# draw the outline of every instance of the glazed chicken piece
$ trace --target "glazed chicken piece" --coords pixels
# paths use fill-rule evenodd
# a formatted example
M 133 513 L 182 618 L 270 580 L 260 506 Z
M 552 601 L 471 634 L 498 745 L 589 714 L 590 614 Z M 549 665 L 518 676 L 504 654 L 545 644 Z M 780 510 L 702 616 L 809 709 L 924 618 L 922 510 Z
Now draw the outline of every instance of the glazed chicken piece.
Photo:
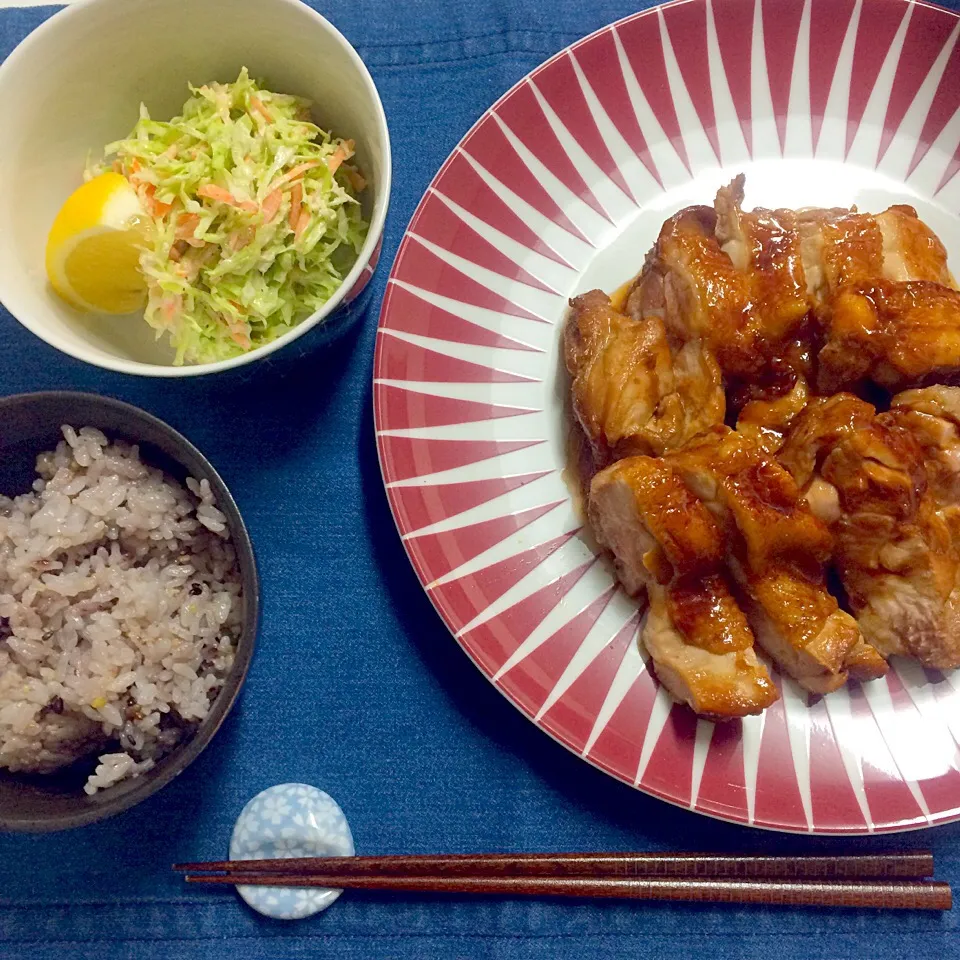
M 851 665 L 859 669 L 861 636 L 854 620 L 839 608 L 826 586 L 826 563 L 833 547 L 827 527 L 811 513 L 791 476 L 750 439 L 726 427 L 717 427 L 665 458 L 698 497 L 711 508 L 727 538 L 729 569 L 750 601 L 744 606 L 759 644 L 804 687 L 814 693 L 828 693 L 846 682 Z
M 716 211 L 708 207 L 690 207 L 666 221 L 627 302 L 627 312 L 637 318 L 662 317 L 669 337 L 678 341 L 703 340 L 716 357 L 724 376 L 732 380 L 754 378 L 764 367 L 775 344 L 779 344 L 799 325 L 808 311 L 801 277 L 796 275 L 798 256 L 782 226 L 772 217 L 749 232 L 742 244 L 746 252 L 732 260 L 717 238 L 719 219 Z M 755 255 L 756 263 L 746 259 Z
M 638 321 L 614 309 L 606 295 L 597 289 L 574 298 L 564 334 L 565 362 L 572 379 L 573 411 L 591 444 L 596 469 L 622 457 L 637 454 L 659 454 L 682 444 L 687 438 L 724 419 L 726 404 L 719 370 L 711 355 L 697 342 L 686 343 L 675 350 L 668 344 L 662 323 L 656 316 Z
M 934 386 L 906 391 L 894 397 L 887 417 L 908 431 L 919 444 L 923 452 L 927 486 L 927 496 L 934 504 L 938 520 L 946 527 L 957 563 L 958 577 L 960 577 L 960 387 Z
M 830 342 L 820 358 L 827 366 L 819 385 L 821 392 L 831 392 L 858 379 L 870 378 L 894 390 L 929 374 L 955 370 L 957 326 L 945 248 L 910 206 L 896 205 L 877 215 L 842 209 L 774 210 L 743 211 L 744 178 L 742 174 L 717 193 L 714 207 L 688 207 L 666 221 L 628 298 L 626 310 L 637 318 L 662 316 L 669 337 L 682 342 L 701 338 L 712 350 L 729 385 L 754 382 L 773 360 L 792 366 L 798 376 L 813 382 L 812 348 L 826 324 Z M 851 296 L 882 297 L 872 320 Z M 940 349 L 926 358 L 932 340 Z M 890 327 L 890 335 L 875 332 Z
M 762 331 L 762 339 L 767 346 L 784 342 L 801 326 L 809 310 L 807 287 L 795 211 L 758 209 L 746 213 L 743 208 L 745 176 L 741 174 L 729 185 L 718 190 L 714 206 L 716 214 L 715 237 L 737 271 L 749 277 L 751 300 L 746 308 L 755 314 Z
M 957 588 L 958 559 L 949 527 L 928 489 L 923 449 L 897 413 L 875 415 L 872 406 L 850 395 L 842 394 L 810 403 L 781 451 L 780 459 L 803 487 L 812 510 L 830 525 L 835 538 L 834 561 L 865 640 L 883 656 L 900 655 L 913 657 L 928 667 L 947 668 L 960 665 L 960 592 Z
M 900 282 L 875 280 L 846 287 L 833 298 L 825 315 L 826 342 L 819 354 L 818 389 L 824 394 L 854 388 L 868 379 L 891 391 L 932 380 L 948 381 L 960 379 L 960 292 L 931 281 Z
M 723 568 L 724 545 L 722 535 L 709 511 L 661 460 L 641 456 L 621 460 L 593 477 L 588 510 L 597 539 L 613 553 L 621 582 L 630 594 L 647 589 L 649 608 L 643 635 L 644 644 L 652 659 L 658 678 L 674 697 L 690 705 L 697 714 L 724 719 L 759 713 L 778 698 L 777 690 L 753 649 L 753 636 Z
M 873 427 L 843 440 L 823 463 L 823 478 L 837 489 L 843 515 L 836 528 L 838 569 L 849 599 L 865 637 L 884 656 L 901 655 L 914 657 L 926 666 L 945 669 L 960 666 L 960 593 L 957 589 L 957 560 L 950 533 L 931 497 L 925 495 L 926 478 L 920 448 L 907 432 L 879 418 Z
M 892 281 L 932 281 L 951 286 L 955 285 L 947 267 L 946 251 L 939 239 L 919 218 L 915 209 L 905 205 L 896 205 L 877 215 L 842 209 L 809 209 L 796 212 L 794 222 L 801 240 L 801 256 L 808 295 L 813 309 L 820 311 L 843 287 L 881 279 Z
M 824 394 L 854 388 L 868 379 L 892 391 L 931 378 L 955 377 L 960 369 L 960 296 L 948 267 L 945 247 L 912 207 L 897 204 L 876 216 L 852 211 L 810 210 L 796 215 L 808 292 L 826 342 L 818 354 L 818 391 Z
M 693 339 L 703 339 L 727 350 L 718 360 L 722 365 L 736 360 L 737 354 L 754 347 L 756 331 L 743 314 L 743 304 L 747 293 L 745 278 L 721 249 L 715 235 L 717 218 L 714 210 L 706 206 L 694 206 L 683 209 L 665 221 L 656 242 L 647 255 L 643 268 L 627 297 L 624 311 L 638 319 L 660 315 L 670 337 L 683 342 Z M 713 333 L 713 322 L 726 334 Z M 708 289 L 712 280 L 715 290 Z
M 745 178 L 742 173 L 717 193 L 714 206 L 717 214 L 716 238 L 737 269 L 746 272 L 753 270 L 765 274 L 768 284 L 778 278 L 776 300 L 788 307 L 787 317 L 796 325 L 808 311 L 845 284 L 883 275 L 884 234 L 876 217 L 844 208 L 791 210 L 785 209 L 769 210 L 758 208 L 750 212 L 743 210 Z M 895 230 L 891 230 L 891 246 L 895 245 Z

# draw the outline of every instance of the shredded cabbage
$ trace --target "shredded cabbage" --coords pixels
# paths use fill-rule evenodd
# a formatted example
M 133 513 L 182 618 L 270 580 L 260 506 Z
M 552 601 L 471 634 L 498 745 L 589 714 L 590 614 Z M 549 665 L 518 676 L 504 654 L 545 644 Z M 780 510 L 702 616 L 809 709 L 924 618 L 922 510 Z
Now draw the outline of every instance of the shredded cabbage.
M 149 290 L 145 318 L 159 338 L 168 334 L 178 364 L 211 362 L 235 356 L 280 337 L 318 309 L 332 296 L 357 258 L 368 229 L 358 198 L 366 183 L 356 167 L 346 162 L 353 156 L 353 142 L 334 137 L 309 121 L 309 100 L 270 92 L 251 80 L 245 67 L 235 83 L 194 86 L 181 114 L 168 122 L 152 120 L 145 106 L 130 136 L 105 147 L 105 161 L 87 169 L 88 178 L 111 168 L 127 177 L 138 193 L 144 212 L 144 243 L 139 262 Z

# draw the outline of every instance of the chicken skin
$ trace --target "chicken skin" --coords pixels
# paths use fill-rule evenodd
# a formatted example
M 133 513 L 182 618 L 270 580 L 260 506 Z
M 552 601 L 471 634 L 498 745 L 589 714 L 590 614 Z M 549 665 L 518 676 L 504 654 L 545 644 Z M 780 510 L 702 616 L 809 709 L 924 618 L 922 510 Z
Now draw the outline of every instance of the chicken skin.
M 666 221 L 627 300 L 627 312 L 638 318 L 662 316 L 668 336 L 681 342 L 702 339 L 716 357 L 728 386 L 754 381 L 774 362 L 791 365 L 798 377 L 813 380 L 813 357 L 825 327 L 827 343 L 820 355 L 819 393 L 834 392 L 868 378 L 892 390 L 935 376 L 948 375 L 960 368 L 960 294 L 955 293 L 944 246 L 910 207 L 898 204 L 877 215 L 837 209 L 743 211 L 744 179 L 742 175 L 718 192 L 714 207 L 688 207 Z
M 803 321 L 808 311 L 801 276 L 797 276 L 798 254 L 787 242 L 781 255 L 765 256 L 755 267 L 740 268 L 725 251 L 717 237 L 718 215 L 711 207 L 691 207 L 667 220 L 636 284 L 627 301 L 626 311 L 636 318 L 662 317 L 669 338 L 680 343 L 701 339 L 715 356 L 726 380 L 755 378 L 768 363 L 772 353 Z M 760 229 L 782 241 L 787 239 L 780 224 L 772 217 L 751 234 L 751 251 L 758 245 Z
M 591 445 L 597 469 L 621 457 L 639 454 L 659 454 L 682 444 L 687 438 L 724 419 L 725 399 L 719 370 L 711 355 L 696 341 L 673 350 L 668 343 L 662 322 L 655 316 L 638 322 L 613 308 L 607 295 L 596 290 L 574 298 L 564 334 L 565 363 L 572 378 L 571 390 L 574 412 Z
M 823 394 L 854 388 L 868 380 L 892 391 L 933 380 L 948 382 L 960 380 L 960 292 L 931 281 L 893 281 L 875 280 L 845 287 L 835 296 L 825 314 L 826 343 L 819 353 L 818 389 Z
M 642 638 L 658 677 L 674 697 L 689 704 L 696 713 L 720 720 L 759 713 L 777 699 L 779 693 L 753 650 L 753 634 L 737 602 L 724 566 L 724 538 L 711 514 L 662 460 L 640 456 L 621 460 L 596 475 L 591 484 L 589 515 L 598 541 L 613 553 L 620 580 L 631 594 L 646 589 L 650 605 Z
M 812 693 L 825 693 L 840 687 L 848 678 L 848 661 L 863 639 L 853 619 L 840 608 L 826 587 L 826 566 L 833 544 L 827 528 L 809 509 L 789 473 L 748 438 L 726 427 L 717 427 L 665 458 L 713 513 L 726 536 L 729 568 L 748 600 L 745 607 L 758 642 L 785 671 Z

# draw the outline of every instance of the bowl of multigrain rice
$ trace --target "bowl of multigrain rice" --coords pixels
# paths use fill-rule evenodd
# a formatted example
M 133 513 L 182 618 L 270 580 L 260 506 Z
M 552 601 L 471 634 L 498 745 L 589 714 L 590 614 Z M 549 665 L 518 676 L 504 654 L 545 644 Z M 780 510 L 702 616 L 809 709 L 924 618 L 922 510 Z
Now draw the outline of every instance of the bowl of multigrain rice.
M 77 827 L 129 809 L 168 783 L 199 755 L 219 728 L 238 695 L 252 655 L 258 622 L 259 585 L 252 545 L 235 502 L 216 470 L 188 440 L 154 416 L 118 400 L 80 393 L 50 392 L 0 398 L 0 830 L 40 832 Z

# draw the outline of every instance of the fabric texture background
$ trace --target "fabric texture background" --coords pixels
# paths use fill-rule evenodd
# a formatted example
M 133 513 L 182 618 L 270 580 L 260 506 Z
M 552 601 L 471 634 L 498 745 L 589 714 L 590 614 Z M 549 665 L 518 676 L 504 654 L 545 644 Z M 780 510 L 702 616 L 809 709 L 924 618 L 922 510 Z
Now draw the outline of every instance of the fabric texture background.
M 335 957 L 345 960 L 637 958 L 698 956 L 720 958 L 943 958 L 960 955 L 957 911 L 943 915 L 603 903 L 474 900 L 345 894 L 327 913 L 299 922 L 270 921 L 252 912 L 230 891 L 187 889 L 168 867 L 177 860 L 219 859 L 226 854 L 234 819 L 254 793 L 284 780 L 311 783 L 333 795 L 349 818 L 359 853 L 623 849 L 842 852 L 934 847 L 940 876 L 960 887 L 960 823 L 920 834 L 844 840 L 782 836 L 726 825 L 646 797 L 591 768 L 545 736 L 509 705 L 467 660 L 432 609 L 407 562 L 384 498 L 373 438 L 370 372 L 379 304 L 394 253 L 413 209 L 439 165 L 480 114 L 512 84 L 558 49 L 639 7 L 627 0 L 351 0 L 313 0 L 355 45 L 373 73 L 388 114 L 394 153 L 394 188 L 381 261 L 362 320 L 338 343 L 311 346 L 309 336 L 266 362 L 238 373 L 168 383 L 111 374 L 63 357 L 0 311 L 0 394 L 65 387 L 116 396 L 145 408 L 186 433 L 222 472 L 249 524 L 262 574 L 263 617 L 258 650 L 240 702 L 208 751 L 172 784 L 130 813 L 68 834 L 0 837 L 0 956 L 23 958 L 192 958 Z M 5 55 L 56 7 L 0 9 L 0 55 Z

